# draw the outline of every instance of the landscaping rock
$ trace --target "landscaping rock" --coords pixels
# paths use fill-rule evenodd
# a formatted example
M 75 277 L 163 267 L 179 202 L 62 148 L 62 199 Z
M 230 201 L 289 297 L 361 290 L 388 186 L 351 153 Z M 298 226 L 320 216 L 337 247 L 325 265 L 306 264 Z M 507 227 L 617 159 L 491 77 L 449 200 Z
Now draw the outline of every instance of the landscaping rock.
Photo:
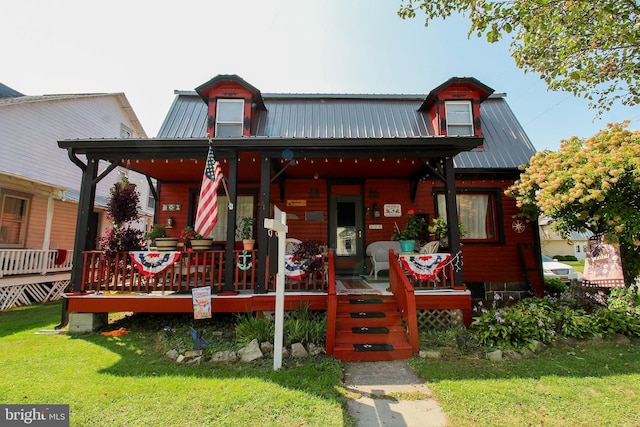
M 621 334 L 615 333 L 610 336 L 611 341 L 615 343 L 622 344 L 628 344 L 632 341 L 626 336 Z
M 438 351 L 432 350 L 421 350 L 419 353 L 419 357 L 426 359 L 438 359 L 442 358 L 442 354 Z
M 274 347 L 272 343 L 270 342 L 264 342 L 260 344 L 260 348 L 264 355 L 265 354 L 272 354 L 274 349 Z
M 248 346 L 243 348 L 238 351 L 238 355 L 243 362 L 250 362 L 259 359 L 263 358 L 264 356 L 260 349 L 259 343 L 258 343 L 257 339 L 253 339 Z
M 287 348 L 283 347 L 282 352 L 282 358 L 285 359 L 289 358 L 291 354 L 289 350 Z
M 297 358 L 303 358 L 309 355 L 308 354 L 308 353 L 304 346 L 300 343 L 294 343 L 293 345 L 292 343 L 291 351 L 292 357 Z
M 523 359 L 523 355 L 519 353 L 514 350 L 505 350 L 504 354 L 503 355 L 507 358 L 513 360 L 519 360 Z
M 200 365 L 202 358 L 202 356 L 199 356 L 192 359 L 188 359 L 186 363 L 188 365 Z
M 325 350 L 322 346 L 318 346 L 312 343 L 308 343 L 307 350 L 310 355 L 315 356 L 326 353 L 325 352 Z
M 185 357 L 190 358 L 191 358 L 203 355 L 202 354 L 202 350 L 191 350 L 193 351 L 189 351 L 185 352 Z
M 534 353 L 528 348 L 526 347 L 522 349 L 522 355 L 525 357 L 529 357 L 533 355 Z
M 174 360 L 175 360 L 178 358 L 179 354 L 177 350 L 173 349 L 171 349 L 165 353 L 166 356 Z
M 502 360 L 503 352 L 500 350 L 496 350 L 492 352 L 486 354 L 487 359 L 491 361 L 500 361 Z
M 179 364 L 183 362 L 186 358 L 184 355 L 180 354 L 180 356 L 179 354 L 175 361 Z
M 212 363 L 224 363 L 226 364 L 231 363 L 235 363 L 238 359 L 237 354 L 232 351 L 226 350 L 224 351 L 216 352 L 212 357 L 210 361 Z

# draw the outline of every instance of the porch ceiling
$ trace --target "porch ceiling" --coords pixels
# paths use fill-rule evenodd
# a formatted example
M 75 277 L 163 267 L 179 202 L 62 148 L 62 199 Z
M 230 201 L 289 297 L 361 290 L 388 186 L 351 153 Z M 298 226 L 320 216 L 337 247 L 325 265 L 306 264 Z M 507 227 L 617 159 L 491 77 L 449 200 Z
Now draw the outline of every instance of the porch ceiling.
M 216 154 L 227 177 L 230 163 L 238 157 L 238 176 L 240 181 L 259 182 L 262 156 L 271 157 L 274 173 L 284 168 L 283 177 L 297 179 L 313 178 L 330 179 L 365 177 L 396 178 L 406 178 L 416 173 L 426 161 L 455 155 L 482 145 L 484 139 L 477 137 L 432 137 L 404 139 L 319 139 L 235 138 L 214 140 Z M 77 163 L 79 155 L 115 163 L 165 182 L 199 182 L 202 177 L 208 145 L 207 139 L 186 139 L 174 140 L 152 139 L 59 140 L 59 147 L 67 149 L 72 160 Z

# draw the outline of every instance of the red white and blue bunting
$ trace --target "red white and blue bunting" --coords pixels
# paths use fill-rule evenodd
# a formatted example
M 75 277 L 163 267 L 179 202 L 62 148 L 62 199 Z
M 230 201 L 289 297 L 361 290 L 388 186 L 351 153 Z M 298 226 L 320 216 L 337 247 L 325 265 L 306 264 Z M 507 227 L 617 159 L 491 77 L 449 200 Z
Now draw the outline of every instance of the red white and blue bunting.
M 440 272 L 451 260 L 451 254 L 447 253 L 437 253 L 433 254 L 403 254 L 399 255 L 403 267 L 407 271 L 415 278 L 423 280 L 434 280 Z
M 177 251 L 164 252 L 144 251 L 133 251 L 129 253 L 132 260 L 139 272 L 148 277 L 148 276 L 162 272 L 179 260 L 181 256 L 181 252 Z

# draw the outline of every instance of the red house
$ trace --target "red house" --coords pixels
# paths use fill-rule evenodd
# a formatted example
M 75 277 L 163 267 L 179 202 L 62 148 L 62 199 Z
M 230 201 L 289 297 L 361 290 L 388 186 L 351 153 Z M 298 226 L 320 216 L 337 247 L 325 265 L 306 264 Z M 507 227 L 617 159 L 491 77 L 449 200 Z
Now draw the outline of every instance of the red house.
M 156 139 L 65 140 L 58 143 L 83 170 L 83 178 L 71 290 L 65 297 L 67 313 L 150 312 L 192 312 L 191 288 L 207 286 L 212 289 L 212 312 L 254 312 L 274 309 L 274 290 L 279 267 L 276 237 L 261 225 L 279 209 L 286 212 L 287 237 L 319 243 L 325 249 L 320 270 L 306 275 L 286 275 L 286 309 L 294 309 L 304 302 L 315 310 L 327 310 L 327 353 L 348 361 L 409 357 L 418 350 L 417 328 L 434 326 L 433 314 L 448 313 L 470 324 L 472 298 L 491 299 L 497 294 L 504 298 L 541 290 L 538 228 L 515 217 L 519 209 L 503 192 L 519 175 L 518 168 L 536 152 L 502 95 L 473 78 L 452 78 L 425 95 L 355 95 L 265 94 L 236 75 L 219 75 L 190 92 L 178 92 Z M 161 273 L 137 274 L 139 269 L 125 253 L 108 263 L 94 241 L 87 241 L 87 213 L 92 210 L 94 186 L 105 173 L 98 170 L 100 160 L 132 169 L 156 179 L 157 224 L 172 224 L 169 233 L 177 238 L 184 227 L 193 224 L 210 140 L 226 181 L 218 190 L 219 220 L 210 236 L 216 242 L 209 251 L 186 251 Z M 456 227 L 449 227 L 448 247 L 433 254 L 399 254 L 393 250 L 388 253 L 389 278 L 379 278 L 365 249 L 373 242 L 388 242 L 396 225 L 403 228 L 410 209 L 428 222 L 443 216 L 449 224 L 463 223 L 465 233 L 461 238 Z M 245 215 L 258 219 L 254 228 L 255 248 L 244 252 L 236 236 L 236 223 Z M 387 326 L 387 336 L 355 336 L 352 327 Z M 421 246 L 432 239 L 424 228 Z M 356 310 L 366 318 L 354 320 L 352 312 Z M 366 313 L 383 312 L 385 320 Z

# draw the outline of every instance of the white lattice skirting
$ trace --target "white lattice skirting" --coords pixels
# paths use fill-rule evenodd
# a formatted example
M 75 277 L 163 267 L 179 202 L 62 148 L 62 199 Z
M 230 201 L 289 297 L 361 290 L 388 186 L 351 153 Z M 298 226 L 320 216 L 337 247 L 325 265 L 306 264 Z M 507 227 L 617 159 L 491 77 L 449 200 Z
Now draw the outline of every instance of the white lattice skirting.
M 7 310 L 14 307 L 29 305 L 36 303 L 42 303 L 59 300 L 70 282 L 70 273 L 47 276 L 13 277 L 9 280 L 0 280 L 0 311 Z

